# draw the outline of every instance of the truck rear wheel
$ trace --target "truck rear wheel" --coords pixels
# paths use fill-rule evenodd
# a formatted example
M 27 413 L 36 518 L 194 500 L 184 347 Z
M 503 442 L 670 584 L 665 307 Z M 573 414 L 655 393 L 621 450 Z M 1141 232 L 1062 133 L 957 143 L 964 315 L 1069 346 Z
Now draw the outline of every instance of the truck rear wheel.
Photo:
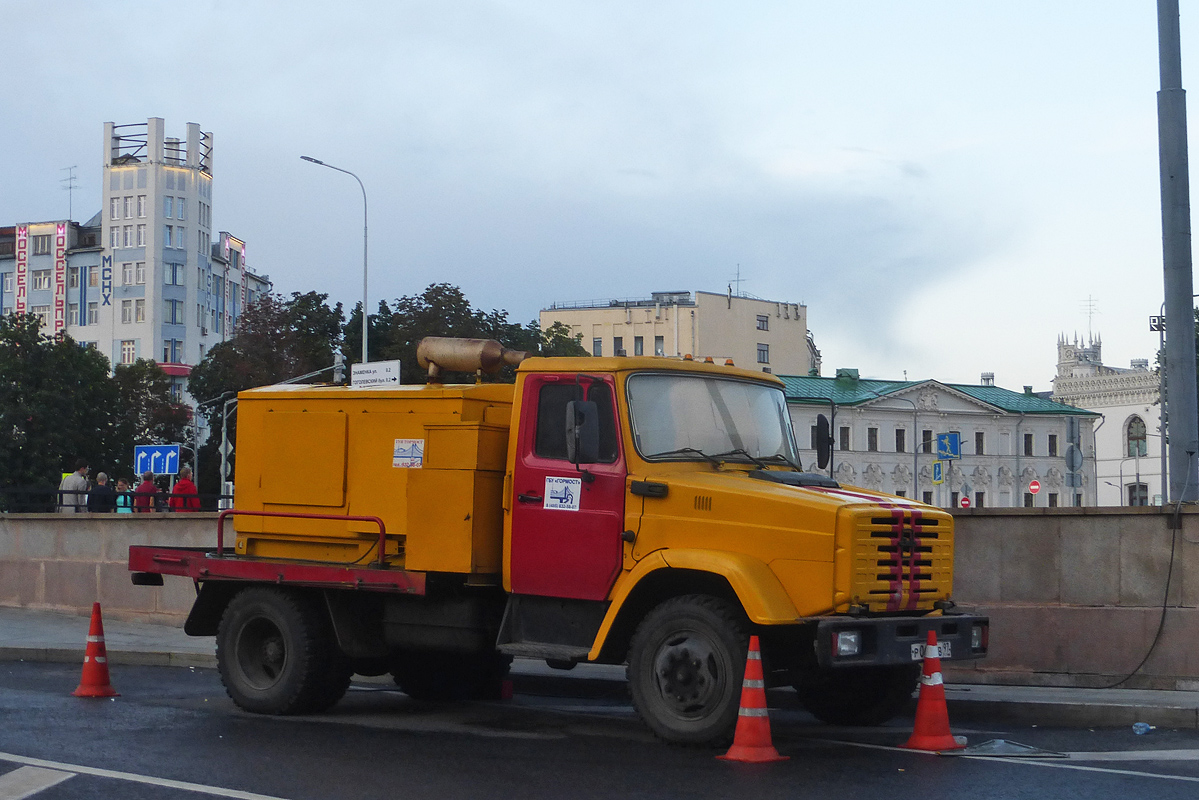
M 801 705 L 816 718 L 828 724 L 839 725 L 879 725 L 891 719 L 901 712 L 910 699 L 921 673 L 920 664 L 816 670 L 805 674 L 795 685 Z
M 487 653 L 473 654 L 420 651 L 407 651 L 396 656 L 392 663 L 392 675 L 400 689 L 414 699 L 432 701 L 481 700 L 499 699 L 503 680 L 509 672 L 512 658 L 493 650 Z
M 731 740 L 737 719 L 748 643 L 748 624 L 740 610 L 730 603 L 712 596 L 692 595 L 667 600 L 651 611 L 637 628 L 630 645 L 627 674 L 633 704 L 644 721 L 657 736 L 668 742 L 691 745 L 719 745 Z
M 230 697 L 242 709 L 256 713 L 285 715 L 322 711 L 333 705 L 344 695 L 350 680 L 349 663 L 336 647 L 324 609 L 304 595 L 283 589 L 255 587 L 237 593 L 224 610 L 217 636 L 217 658 L 220 675 Z

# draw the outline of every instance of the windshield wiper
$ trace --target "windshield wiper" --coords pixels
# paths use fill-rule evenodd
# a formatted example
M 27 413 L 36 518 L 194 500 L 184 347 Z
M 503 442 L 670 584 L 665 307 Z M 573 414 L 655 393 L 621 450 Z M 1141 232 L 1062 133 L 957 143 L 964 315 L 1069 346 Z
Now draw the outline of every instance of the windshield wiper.
M 763 460 L 767 461 L 776 460 L 781 460 L 797 472 L 803 472 L 802 466 L 781 453 L 775 453 L 768 456 L 764 456 Z
M 646 458 L 658 458 L 656 457 L 684 454 L 695 454 L 715 465 L 721 464 L 718 459 L 698 449 L 690 447 L 683 447 L 676 449 L 647 455 Z
M 744 456 L 760 468 L 765 469 L 767 465 L 766 463 L 753 455 L 743 448 L 738 448 L 725 452 L 717 454 L 712 458 L 718 458 L 736 455 Z

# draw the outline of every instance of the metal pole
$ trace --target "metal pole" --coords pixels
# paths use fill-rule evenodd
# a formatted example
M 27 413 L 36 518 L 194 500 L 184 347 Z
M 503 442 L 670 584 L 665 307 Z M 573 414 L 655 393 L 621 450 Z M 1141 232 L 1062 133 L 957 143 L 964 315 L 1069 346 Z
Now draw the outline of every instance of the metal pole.
M 357 175 L 349 171 L 308 156 L 300 156 L 303 160 L 335 170 L 351 176 L 358 182 L 362 192 L 364 207 L 364 247 L 362 325 L 362 363 L 368 363 L 368 317 L 369 313 L 368 300 L 368 234 L 367 197 L 363 183 Z
M 1163 270 L 1167 324 L 1177 332 L 1166 339 L 1166 370 L 1170 394 L 1169 500 L 1173 502 L 1192 501 L 1199 497 L 1199 481 L 1194 480 L 1199 450 L 1199 401 L 1196 378 L 1192 268 L 1185 92 L 1182 88 L 1178 0 L 1158 0 L 1159 66 L 1161 88 L 1158 93 L 1159 149 L 1163 242 Z

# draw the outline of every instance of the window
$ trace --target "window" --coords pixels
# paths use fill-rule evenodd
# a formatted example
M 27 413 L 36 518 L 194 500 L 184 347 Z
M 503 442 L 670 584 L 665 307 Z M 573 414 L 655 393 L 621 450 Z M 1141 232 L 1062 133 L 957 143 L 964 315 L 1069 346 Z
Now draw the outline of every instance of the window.
M 133 199 L 130 195 L 123 198 L 123 214 L 124 218 L 128 219 L 133 217 Z
M 136 359 L 136 345 L 134 340 L 122 340 L 120 347 L 120 356 L 122 364 L 133 364 Z
M 118 226 L 112 226 L 110 229 L 110 248 L 113 249 L 120 247 L 120 230 Z
M 930 429 L 923 429 L 922 434 L 921 451 L 926 454 L 929 454 L 933 452 L 933 431 Z
M 634 356 L 640 356 L 644 355 L 643 338 L 642 336 L 634 336 Z
M 981 455 L 985 454 L 985 432 L 975 432 L 975 455 Z
M 565 430 L 566 404 L 571 401 L 581 399 L 581 388 L 576 384 L 544 384 L 539 388 L 538 403 L 538 417 L 535 435 L 534 452 L 539 457 L 565 460 L 567 456 Z M 586 399 L 597 404 L 599 423 L 599 462 L 612 463 L 616 461 L 619 453 L 616 430 L 613 397 L 610 387 L 602 383 L 592 383 L 588 386 Z
M 68 325 L 79 325 L 79 305 L 76 303 L 68 305 Z
M 137 218 L 145 218 L 146 214 L 146 195 L 139 195 L 137 198 Z
M 1048 455 L 1055 458 L 1058 454 L 1058 436 L 1055 434 L 1048 434 Z
M 170 225 L 164 225 L 164 238 L 163 243 L 165 247 L 173 247 L 173 227 Z
M 114 220 L 119 219 L 119 197 L 110 197 L 110 220 Z
M 985 504 L 985 492 L 975 492 L 974 499 L 974 508 L 983 508 Z
M 122 279 L 123 285 L 134 285 L 134 279 L 133 262 L 127 262 L 122 264 Z
M 182 381 L 179 379 L 173 379 L 169 388 L 170 397 L 175 402 L 182 402 L 184 389 Z
M 90 267 L 87 268 L 88 274 L 87 283 L 89 287 L 97 287 L 99 284 L 99 269 Z
M 163 343 L 163 363 L 181 363 L 183 354 L 183 340 L 166 339 Z
M 87 308 L 87 324 L 91 325 L 98 324 L 98 302 L 89 302 Z
M 839 430 L 839 450 L 846 451 L 850 450 L 850 428 L 847 426 L 842 426 Z
M 38 317 L 40 325 L 49 327 L 50 322 L 50 315 L 51 307 L 48 305 L 40 305 L 36 306 L 30 306 L 29 311 Z
M 769 344 L 759 343 L 757 345 L 757 362 L 761 364 L 768 364 L 770 360 L 769 355 Z
M 164 217 L 169 218 L 173 217 L 173 197 L 169 196 L 164 196 L 163 201 Z
M 951 494 L 950 508 L 955 508 L 959 507 L 960 503 L 960 493 L 957 491 L 953 491 Z
M 654 356 L 665 356 L 664 343 L 664 336 L 655 336 L 654 341 Z
M 50 270 L 33 270 L 31 273 L 31 289 L 36 290 L 41 290 L 50 289 Z
M 932 505 L 933 501 L 933 491 L 922 491 L 922 502 L 927 505 Z
M 1148 486 L 1144 483 L 1132 483 L 1127 485 L 1127 494 L 1128 500 L 1127 504 L 1130 506 L 1144 506 L 1148 505 Z
M 68 271 L 68 288 L 73 288 L 71 289 L 79 288 L 79 267 L 71 267 Z
M 12 307 L 7 306 L 3 306 L 0 310 L 0 314 L 5 316 L 12 315 L 13 311 Z
M 1130 457 L 1147 455 L 1147 432 L 1145 423 L 1140 417 L 1134 416 L 1129 420 L 1126 430 L 1126 454 Z
M 131 247 L 135 246 L 133 236 L 133 225 L 125 225 L 122 229 L 122 237 L 123 247 Z
M 3 286 L 2 290 L 5 292 L 13 292 L 13 282 L 14 278 L 12 272 L 8 272 L 3 274 Z
M 810 428 L 810 449 L 814 450 L 818 449 L 818 443 L 819 439 L 818 434 L 818 426 L 813 424 Z
M 171 263 L 166 263 L 164 266 L 164 284 L 169 285 L 185 285 L 185 268 L 183 264 Z
M 1058 501 L 1059 495 L 1052 492 L 1047 494 L 1048 507 L 1055 508 L 1059 505 Z
M 1024 507 L 1031 508 L 1035 506 L 1034 499 L 1034 495 L 1029 492 L 1025 492 L 1023 498 L 1024 496 Z
M 867 450 L 871 452 L 878 452 L 878 437 L 879 429 L 876 427 L 869 427 L 867 430 Z
M 1034 456 L 1034 435 L 1030 433 L 1026 433 L 1023 440 L 1024 446 L 1024 456 Z
M 901 497 L 906 497 L 906 490 L 898 489 L 897 489 L 895 493 L 896 496 Z
M 136 242 L 138 247 L 144 247 L 146 243 L 146 224 L 138 224 L 136 227 Z
M 183 197 L 178 197 L 176 204 L 176 218 L 183 221 L 186 217 L 185 211 L 186 207 L 186 199 Z
M 756 330 L 766 331 L 769 330 L 769 317 L 765 315 L 757 315 L 756 320 Z
M 906 429 L 895 429 L 895 452 L 900 453 L 906 452 Z
M 614 337 L 613 342 L 613 356 L 620 356 L 624 355 L 623 348 L 623 337 Z
M 121 322 L 125 324 L 133 323 L 133 301 L 128 299 L 122 301 L 121 308 Z
M 165 324 L 184 324 L 183 313 L 183 301 L 177 300 L 164 300 L 164 307 L 165 317 L 163 321 Z
M 592 355 L 596 357 L 602 356 L 602 339 L 597 337 L 598 338 L 593 338 L 593 350 Z
M 135 315 L 135 322 L 145 322 L 145 299 L 138 299 L 134 301 Z
M 175 232 L 175 247 L 179 249 L 184 249 L 186 246 L 185 236 L 186 238 L 186 232 L 184 227 L 178 226 Z
M 32 255 L 49 255 L 51 252 L 51 235 L 48 234 L 32 236 Z
M 136 262 L 135 267 L 135 281 L 137 285 L 144 285 L 146 282 L 146 277 L 145 262 Z

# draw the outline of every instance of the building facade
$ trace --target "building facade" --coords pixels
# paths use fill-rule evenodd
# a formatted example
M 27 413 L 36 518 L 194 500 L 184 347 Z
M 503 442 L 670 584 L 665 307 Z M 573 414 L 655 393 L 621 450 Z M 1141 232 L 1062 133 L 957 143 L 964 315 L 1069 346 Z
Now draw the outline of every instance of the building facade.
M 189 123 L 185 139 L 166 137 L 163 119 L 153 118 L 141 124 L 104 126 L 101 211 L 83 225 L 68 221 L 21 223 L 0 230 L 0 300 L 4 313 L 38 313 L 49 334 L 64 333 L 103 352 L 113 364 L 129 364 L 141 358 L 157 361 L 172 378 L 172 392 L 183 401 L 187 377 L 211 346 L 228 338 L 242 309 L 256 297 L 271 290 L 269 278 L 255 274 L 246 266 L 244 242 L 224 232 L 212 235 L 213 136 Z
M 989 372 L 980 385 L 944 384 L 934 380 L 914 381 L 860 380 L 856 370 L 843 369 L 833 378 L 781 375 L 805 470 L 824 472 L 842 483 L 908 497 L 945 508 L 962 507 L 964 498 L 971 507 L 1040 507 L 1096 505 L 1093 422 L 1099 415 L 1038 396 L 1027 386 L 1022 394 L 995 386 Z M 941 461 L 942 482 L 934 484 L 937 435 L 957 432 L 961 458 Z M 816 431 L 819 414 L 829 419 L 833 445 L 830 464 L 824 469 L 817 469 Z
M 1102 364 L 1101 340 L 1097 337 L 1084 340 L 1059 336 L 1057 344 L 1058 365 L 1051 396 L 1055 401 L 1098 413 L 1102 418 L 1096 427 L 1098 501 L 1100 505 L 1161 505 L 1163 495 L 1163 440 L 1161 434 L 1160 373 L 1150 369 L 1148 359 L 1133 359 L 1127 369 Z
M 776 373 L 807 374 L 820 369 L 820 354 L 807 327 L 807 309 L 803 304 L 770 301 L 739 294 L 679 291 L 653 293 L 649 299 L 626 299 L 557 303 L 540 311 L 540 324 L 543 331 L 558 322 L 568 325 L 574 334 L 582 334 L 582 345 L 594 355 L 644 355 L 710 357 L 720 362 L 730 358 L 736 365 Z

